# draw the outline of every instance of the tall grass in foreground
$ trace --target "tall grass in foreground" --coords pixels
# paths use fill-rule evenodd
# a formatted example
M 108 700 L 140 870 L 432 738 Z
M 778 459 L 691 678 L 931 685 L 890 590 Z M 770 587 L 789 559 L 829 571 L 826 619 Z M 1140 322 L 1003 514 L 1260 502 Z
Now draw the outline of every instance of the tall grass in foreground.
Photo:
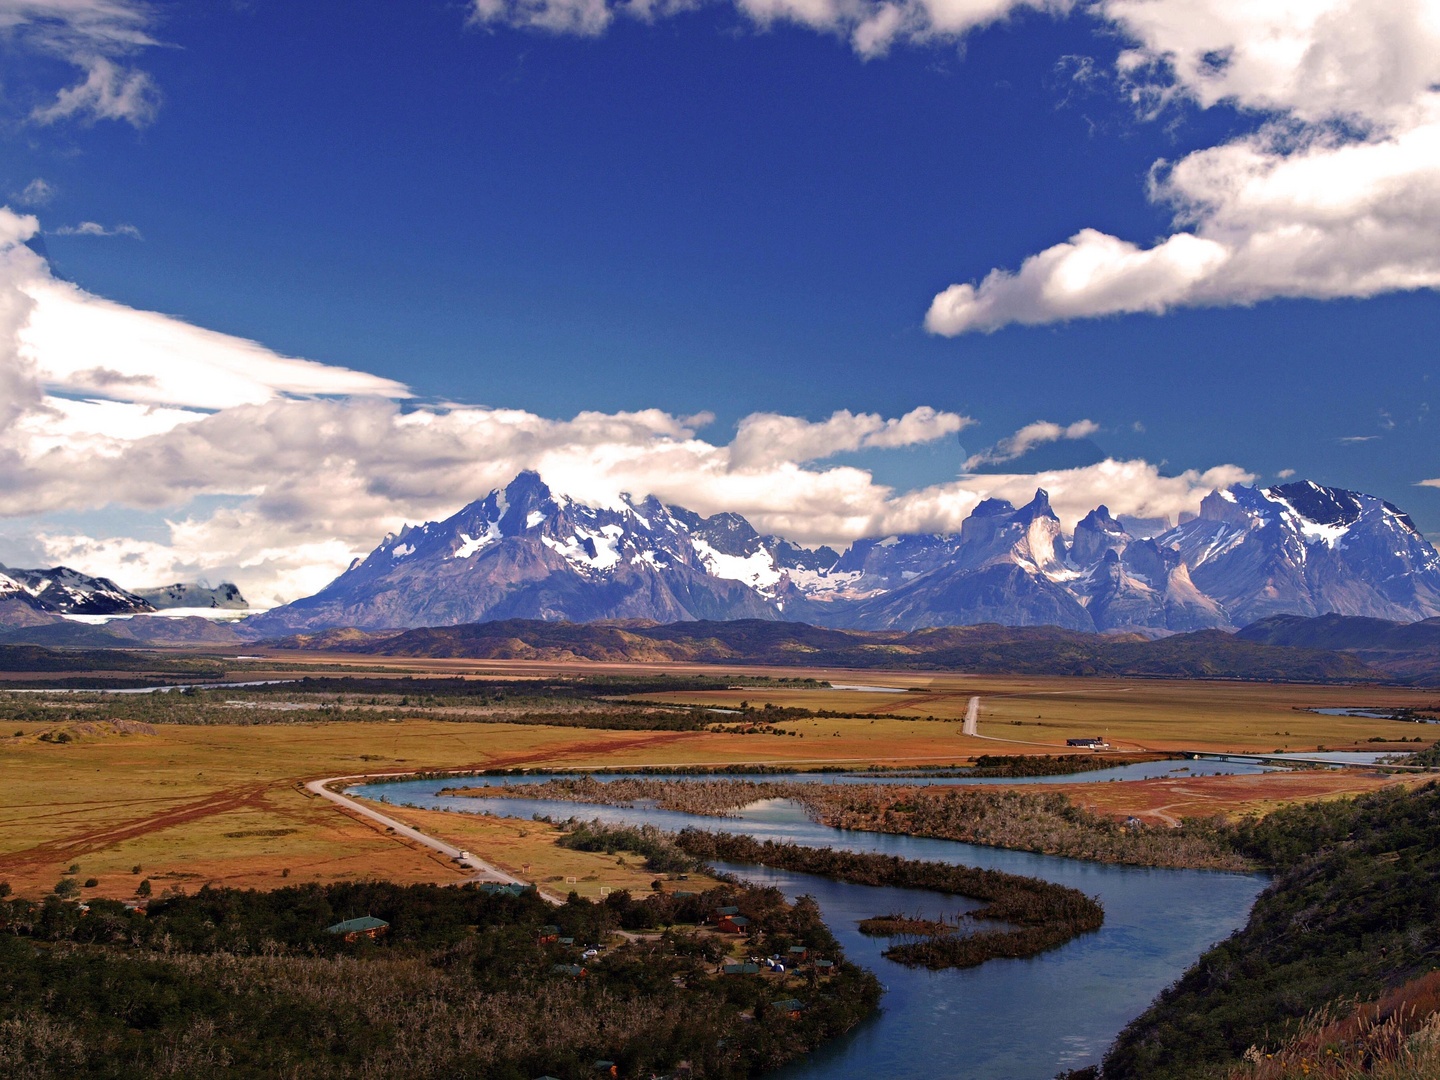
M 1376 1002 L 1360 1005 L 1342 1019 L 1333 1019 L 1330 1008 L 1310 1016 L 1295 1035 L 1273 1048 L 1251 1047 L 1241 1063 L 1222 1074 L 1226 1080 L 1377 1080 L 1434 1080 L 1440 1076 L 1440 971 L 1409 982 Z

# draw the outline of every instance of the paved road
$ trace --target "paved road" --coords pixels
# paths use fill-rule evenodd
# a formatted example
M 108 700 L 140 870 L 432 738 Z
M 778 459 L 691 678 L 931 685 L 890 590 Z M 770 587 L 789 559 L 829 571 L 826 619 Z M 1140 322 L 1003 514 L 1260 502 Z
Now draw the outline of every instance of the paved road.
M 396 834 L 438 851 L 458 864 L 476 872 L 473 881 L 511 884 L 530 884 L 500 870 L 452 845 L 427 835 L 340 793 L 330 790 L 327 785 L 348 780 L 357 782 L 368 778 L 364 776 L 343 776 L 307 782 L 305 786 L 309 791 L 342 807 L 394 830 Z

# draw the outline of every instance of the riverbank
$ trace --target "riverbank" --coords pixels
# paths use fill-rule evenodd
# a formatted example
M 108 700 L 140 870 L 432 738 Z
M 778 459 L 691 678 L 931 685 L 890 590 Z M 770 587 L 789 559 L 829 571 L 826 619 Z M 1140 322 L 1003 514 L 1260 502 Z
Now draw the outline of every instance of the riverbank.
M 0 1061 L 7 1076 L 132 1080 L 172 1074 L 230 1080 L 260 1076 L 315 1076 L 332 1080 L 590 1076 L 604 1059 L 626 1078 L 683 1071 L 697 1080 L 740 1080 L 813 1052 L 873 1014 L 881 993 L 876 977 L 849 962 L 812 902 L 786 902 L 775 889 L 731 885 L 688 896 L 632 897 L 618 892 L 597 905 L 578 898 L 553 908 L 533 893 L 367 883 L 270 891 L 209 890 L 153 903 L 147 915 L 101 900 L 85 911 L 57 899 L 0 903 L 0 962 L 8 990 L 0 1007 Z M 729 904 L 745 912 L 752 929 L 743 947 L 787 954 L 797 948 L 813 961 L 784 972 L 724 973 L 740 942 L 698 926 L 717 906 Z M 356 911 L 372 917 L 350 936 L 334 929 Z
M 1280 875 L 1258 899 L 1243 930 L 1206 953 L 1142 1015 L 1128 1025 L 1104 1060 L 1105 1080 L 1199 1080 L 1240 1066 L 1253 1046 L 1256 1054 L 1276 1053 L 1323 1009 L 1338 1017 L 1349 1013 L 1356 1000 L 1373 1000 L 1419 976 L 1440 969 L 1440 785 L 1432 783 L 1417 791 L 1389 790 L 1354 799 L 1282 810 L 1240 832 L 1238 838 L 1256 858 L 1276 866 Z
M 625 779 L 602 781 L 589 777 L 501 787 L 444 788 L 441 794 L 479 799 L 520 798 L 617 806 L 649 802 L 664 809 L 715 817 L 731 816 L 738 808 L 766 800 L 790 800 L 802 806 L 814 820 L 837 828 L 935 838 L 1120 865 L 1245 871 L 1255 869 L 1254 861 L 1230 848 L 1215 829 L 1200 831 L 1118 822 L 1080 807 L 1062 794 L 1002 788 L 806 784 L 779 781 L 703 780 L 672 781 Z

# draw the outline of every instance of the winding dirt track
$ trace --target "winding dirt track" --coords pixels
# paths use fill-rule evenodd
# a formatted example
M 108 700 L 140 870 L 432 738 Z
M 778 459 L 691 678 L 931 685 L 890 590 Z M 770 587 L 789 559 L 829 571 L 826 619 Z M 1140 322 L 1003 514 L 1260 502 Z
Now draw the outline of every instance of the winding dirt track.
M 227 788 L 198 799 L 134 819 L 77 835 L 51 841 L 0 857 L 0 871 L 11 871 L 30 866 L 66 861 L 158 830 L 172 827 L 203 818 L 247 807 L 262 808 L 265 795 L 274 789 L 289 787 L 288 781 L 268 784 Z

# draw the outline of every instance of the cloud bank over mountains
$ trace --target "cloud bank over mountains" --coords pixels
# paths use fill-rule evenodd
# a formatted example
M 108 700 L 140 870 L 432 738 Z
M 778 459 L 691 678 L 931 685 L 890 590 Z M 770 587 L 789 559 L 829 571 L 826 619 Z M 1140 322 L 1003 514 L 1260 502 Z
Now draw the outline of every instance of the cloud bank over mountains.
M 141 587 L 205 575 L 232 579 L 263 601 L 312 593 L 403 523 L 443 517 L 528 468 L 538 470 L 554 488 L 595 505 L 614 504 L 622 491 L 682 503 L 702 513 L 739 511 L 760 528 L 808 544 L 843 544 L 857 537 L 955 529 L 981 499 L 993 495 L 1023 502 L 1042 484 L 1067 525 L 1103 501 L 1117 513 L 1156 518 L 1195 509 L 1207 491 L 1251 478 L 1233 464 L 1169 477 L 1148 461 L 1110 461 L 1057 473 L 972 475 L 902 494 L 875 482 L 868 470 L 826 462 L 840 453 L 915 446 L 953 438 L 973 419 L 925 405 L 898 417 L 842 411 L 819 421 L 767 412 L 744 417 L 728 443 L 700 437 L 711 416 L 679 417 L 654 409 L 550 419 L 523 410 L 414 402 L 407 386 L 365 373 L 276 354 L 261 345 L 104 300 L 53 276 L 44 260 L 23 244 L 39 228 L 35 217 L 0 209 L 0 518 L 39 522 L 36 556 Z M 55 517 L 108 508 L 164 513 L 163 538 L 135 529 L 87 529 L 53 523 Z M 1048 438 L 1094 431 L 1092 421 L 1034 425 L 996 448 L 996 459 Z

